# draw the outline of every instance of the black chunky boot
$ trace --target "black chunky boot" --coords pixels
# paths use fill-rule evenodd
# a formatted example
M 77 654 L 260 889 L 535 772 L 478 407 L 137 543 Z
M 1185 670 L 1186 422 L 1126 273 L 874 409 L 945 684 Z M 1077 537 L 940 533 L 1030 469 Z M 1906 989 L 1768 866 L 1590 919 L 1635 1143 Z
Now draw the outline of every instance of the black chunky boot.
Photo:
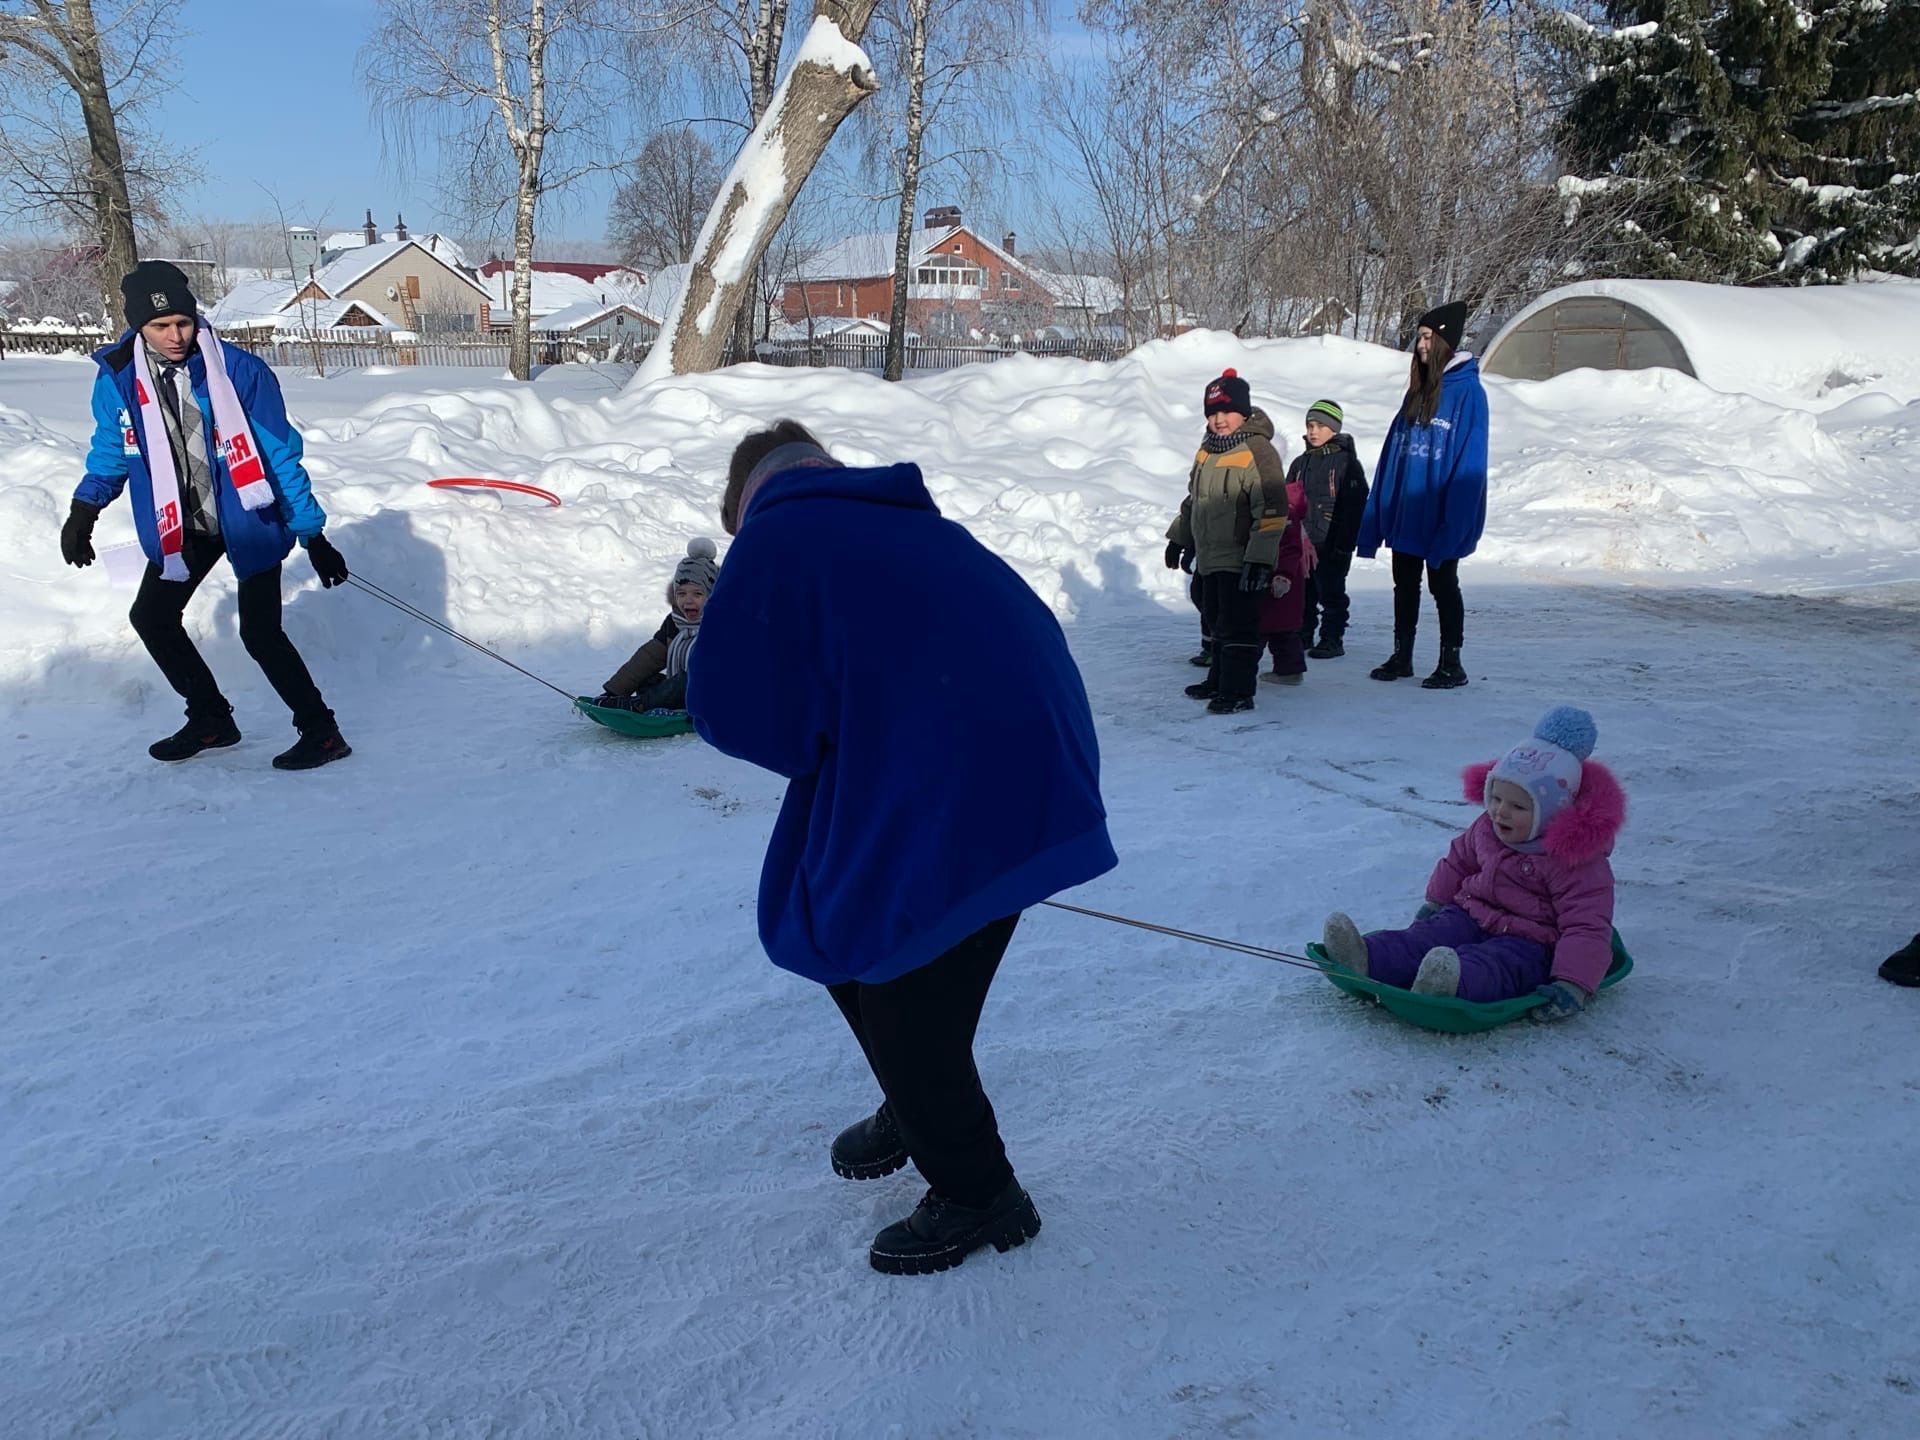
M 150 745 L 149 753 L 152 758 L 165 762 L 175 762 L 190 758 L 206 749 L 227 747 L 238 743 L 242 737 L 234 723 L 229 709 L 226 714 L 207 718 L 189 718 L 186 724 L 172 735 Z
M 931 1274 L 958 1266 L 970 1253 L 989 1244 L 1002 1254 L 1036 1235 L 1042 1224 L 1031 1199 L 1015 1178 L 988 1206 L 976 1209 L 949 1201 L 928 1190 L 911 1216 L 882 1230 L 871 1244 L 870 1262 L 875 1270 L 896 1275 Z
M 1469 684 L 1469 678 L 1460 661 L 1460 649 L 1456 647 L 1442 647 L 1438 665 L 1432 674 L 1422 681 L 1422 687 L 1431 690 L 1458 688 Z
M 1390 681 L 1412 677 L 1413 671 L 1411 657 L 1413 642 L 1411 637 L 1397 637 L 1393 653 L 1389 659 L 1371 671 L 1371 678 L 1382 681 Z
M 842 1131 L 833 1142 L 831 1149 L 831 1168 L 842 1178 L 857 1180 L 877 1179 L 892 1174 L 908 1163 L 909 1152 L 887 1105 L 884 1101 L 873 1115 Z
M 1326 659 L 1343 657 L 1345 653 L 1342 635 L 1338 632 L 1323 631 L 1319 641 L 1308 650 L 1309 659 Z

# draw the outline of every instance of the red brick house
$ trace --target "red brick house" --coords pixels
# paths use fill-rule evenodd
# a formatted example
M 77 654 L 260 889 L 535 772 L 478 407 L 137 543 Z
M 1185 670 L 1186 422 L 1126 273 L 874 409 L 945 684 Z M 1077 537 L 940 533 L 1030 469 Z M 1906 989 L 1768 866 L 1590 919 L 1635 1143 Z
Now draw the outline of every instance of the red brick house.
M 963 223 L 958 208 L 944 206 L 926 211 L 922 228 L 915 232 L 907 304 L 907 330 L 928 339 L 965 339 L 974 333 L 1006 336 L 1040 329 L 1051 322 L 1054 299 L 1048 287 L 1014 255 L 1015 236 L 1007 234 L 1000 245 L 991 244 Z M 784 287 L 783 317 L 798 326 L 830 316 L 888 321 L 893 301 L 894 231 L 849 236 L 799 266 L 799 275 Z

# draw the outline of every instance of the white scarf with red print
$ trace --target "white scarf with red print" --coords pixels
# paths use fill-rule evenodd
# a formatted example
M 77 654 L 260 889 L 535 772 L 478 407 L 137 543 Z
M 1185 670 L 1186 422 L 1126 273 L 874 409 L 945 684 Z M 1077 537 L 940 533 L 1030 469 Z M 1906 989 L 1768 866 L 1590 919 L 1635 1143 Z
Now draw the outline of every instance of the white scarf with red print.
M 214 444 L 244 509 L 261 510 L 277 501 L 225 364 L 224 345 L 205 318 L 198 320 L 198 345 L 205 364 L 207 389 L 214 414 Z M 147 442 L 147 458 L 161 551 L 163 579 L 185 582 L 190 577 L 183 556 L 184 527 L 178 474 L 144 340 L 136 338 L 133 348 L 136 381 L 135 394 Z M 181 398 L 182 405 L 196 403 L 190 392 Z M 218 487 L 217 465 L 211 478 Z

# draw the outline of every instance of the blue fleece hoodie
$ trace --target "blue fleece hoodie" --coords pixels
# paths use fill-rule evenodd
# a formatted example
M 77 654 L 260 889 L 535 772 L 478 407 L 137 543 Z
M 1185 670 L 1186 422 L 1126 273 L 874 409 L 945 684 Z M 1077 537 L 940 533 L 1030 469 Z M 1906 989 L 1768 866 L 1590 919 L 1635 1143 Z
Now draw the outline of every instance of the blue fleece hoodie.
M 1383 542 L 1390 550 L 1442 563 L 1472 554 L 1484 530 L 1488 474 L 1488 406 L 1476 359 L 1470 356 L 1444 373 L 1438 407 L 1430 425 L 1414 425 L 1398 414 L 1391 424 L 1362 519 L 1356 553 L 1371 559 Z
M 289 555 L 296 537 L 304 543 L 323 531 L 327 517 L 315 499 L 303 463 L 303 440 L 287 417 L 282 392 L 269 365 L 247 352 L 229 345 L 225 353 L 228 372 L 278 503 L 258 510 L 243 508 L 223 458 L 211 442 L 215 429 L 203 355 L 196 349 L 188 359 L 192 390 L 202 413 L 201 435 L 207 440 L 222 536 L 233 571 L 241 580 L 271 569 Z M 92 356 L 99 367 L 91 397 L 95 429 L 84 477 L 73 497 L 99 509 L 111 503 L 131 481 L 135 532 L 148 559 L 157 566 L 162 560 L 147 459 L 148 439 L 137 398 L 132 346 L 138 342 L 132 331 Z
M 1099 789 L 1097 740 L 1084 687 L 1057 620 L 1018 575 L 958 525 L 941 517 L 914 464 L 881 468 L 809 467 L 776 472 L 755 492 L 705 612 L 686 702 L 701 735 L 717 749 L 788 777 L 790 783 L 764 859 L 758 903 L 760 939 L 775 964 L 822 983 L 888 981 L 926 964 L 986 924 L 1103 873 L 1116 864 Z

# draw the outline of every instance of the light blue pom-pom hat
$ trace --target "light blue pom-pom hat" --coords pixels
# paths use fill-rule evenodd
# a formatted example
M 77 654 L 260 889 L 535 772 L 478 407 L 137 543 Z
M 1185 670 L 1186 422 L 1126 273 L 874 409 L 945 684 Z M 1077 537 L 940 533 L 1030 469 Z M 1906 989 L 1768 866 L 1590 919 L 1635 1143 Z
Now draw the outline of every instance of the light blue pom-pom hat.
M 1524 843 L 1537 842 L 1554 816 L 1576 800 L 1580 790 L 1584 760 L 1590 757 L 1597 741 L 1597 726 L 1589 711 L 1562 704 L 1551 709 L 1535 727 L 1532 737 L 1505 754 L 1487 775 L 1487 794 L 1495 781 L 1503 781 L 1524 789 L 1534 801 L 1533 828 Z

